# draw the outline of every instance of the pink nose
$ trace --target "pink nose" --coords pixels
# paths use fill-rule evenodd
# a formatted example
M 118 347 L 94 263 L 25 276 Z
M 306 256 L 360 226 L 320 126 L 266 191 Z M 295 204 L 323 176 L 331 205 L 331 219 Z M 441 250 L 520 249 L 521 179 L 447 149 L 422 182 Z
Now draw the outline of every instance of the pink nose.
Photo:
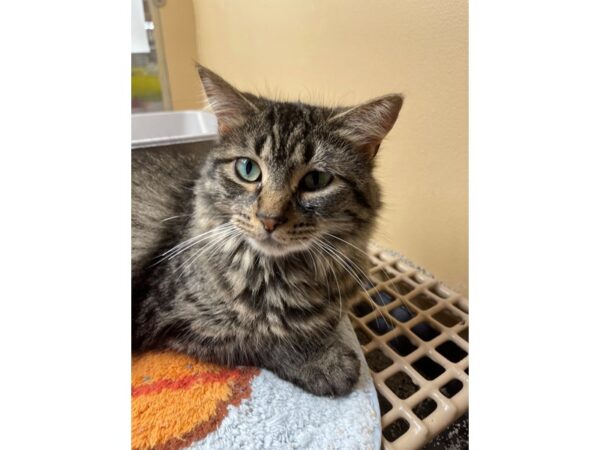
M 257 213 L 257 217 L 260 221 L 266 231 L 270 233 L 274 231 L 278 226 L 286 222 L 288 220 L 281 216 L 268 216 L 262 213 Z

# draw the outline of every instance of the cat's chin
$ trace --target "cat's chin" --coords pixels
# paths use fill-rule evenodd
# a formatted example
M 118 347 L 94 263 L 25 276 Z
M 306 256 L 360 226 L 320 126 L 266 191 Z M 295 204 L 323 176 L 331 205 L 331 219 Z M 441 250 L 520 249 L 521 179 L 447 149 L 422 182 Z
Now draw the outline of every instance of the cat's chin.
M 249 236 L 245 238 L 251 246 L 256 250 L 268 256 L 275 257 L 282 257 L 294 253 L 307 250 L 310 246 L 309 242 L 291 245 L 286 243 L 282 243 L 271 238 L 260 240 Z

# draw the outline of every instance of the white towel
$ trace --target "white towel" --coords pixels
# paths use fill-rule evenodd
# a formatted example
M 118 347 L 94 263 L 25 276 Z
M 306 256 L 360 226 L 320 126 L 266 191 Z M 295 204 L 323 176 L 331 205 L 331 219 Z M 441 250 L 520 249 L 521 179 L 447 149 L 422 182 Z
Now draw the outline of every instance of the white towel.
M 247 450 L 282 449 L 313 449 L 317 450 L 338 449 L 350 450 L 379 449 L 381 444 L 381 431 L 379 407 L 375 388 L 358 342 L 347 317 L 341 321 L 338 331 L 346 342 L 355 349 L 361 360 L 361 372 L 359 380 L 352 393 L 344 397 L 337 398 L 319 397 L 306 392 L 292 384 L 282 380 L 264 368 L 252 382 L 252 393 L 250 398 L 243 400 L 239 406 L 229 406 L 227 415 L 216 430 L 192 445 L 190 449 L 218 450 L 241 449 Z

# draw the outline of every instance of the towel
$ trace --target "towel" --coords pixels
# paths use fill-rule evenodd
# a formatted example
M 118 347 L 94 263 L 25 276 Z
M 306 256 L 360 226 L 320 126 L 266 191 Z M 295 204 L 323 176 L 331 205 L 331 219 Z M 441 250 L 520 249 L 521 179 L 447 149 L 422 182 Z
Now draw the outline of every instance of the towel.
M 353 392 L 346 396 L 335 398 L 315 396 L 263 369 L 240 367 L 232 369 L 201 362 L 180 354 L 169 352 L 150 352 L 134 357 L 132 363 L 132 447 L 137 450 L 154 449 L 165 450 L 192 449 L 196 450 L 239 449 L 379 449 L 381 441 L 380 415 L 376 392 L 359 344 L 347 316 L 340 323 L 337 331 L 347 343 L 353 347 L 361 360 L 361 374 Z

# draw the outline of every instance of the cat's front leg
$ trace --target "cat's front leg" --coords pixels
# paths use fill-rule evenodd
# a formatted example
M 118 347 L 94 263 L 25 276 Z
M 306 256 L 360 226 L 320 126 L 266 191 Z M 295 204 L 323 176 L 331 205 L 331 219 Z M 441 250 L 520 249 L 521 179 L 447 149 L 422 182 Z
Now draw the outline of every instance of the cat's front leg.
M 271 357 L 263 365 L 282 378 L 295 384 L 303 389 L 316 395 L 325 396 L 342 396 L 351 392 L 359 377 L 360 369 L 360 363 L 356 354 L 352 349 L 335 337 L 319 347 L 313 347 L 311 351 L 307 352 L 292 351 L 282 347 L 271 353 Z

